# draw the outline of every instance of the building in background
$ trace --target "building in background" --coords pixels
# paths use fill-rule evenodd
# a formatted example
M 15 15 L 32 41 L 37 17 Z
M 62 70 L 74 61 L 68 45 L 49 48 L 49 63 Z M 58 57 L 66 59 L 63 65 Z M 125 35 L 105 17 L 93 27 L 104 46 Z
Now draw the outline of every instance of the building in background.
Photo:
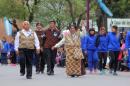
M 114 25 L 118 26 L 120 32 L 125 31 L 126 31 L 130 30 L 130 19 L 128 18 L 108 18 L 107 21 L 107 25 L 108 31 L 111 31 L 111 27 Z

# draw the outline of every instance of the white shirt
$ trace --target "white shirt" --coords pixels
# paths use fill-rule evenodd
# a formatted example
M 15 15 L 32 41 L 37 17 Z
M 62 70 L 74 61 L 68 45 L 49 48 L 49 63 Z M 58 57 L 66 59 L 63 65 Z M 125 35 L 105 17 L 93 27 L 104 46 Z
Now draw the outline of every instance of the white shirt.
M 15 38 L 15 43 L 14 41 L 15 45 L 15 50 L 18 51 L 19 45 L 19 39 L 20 33 L 18 32 Z M 34 33 L 34 37 L 35 45 L 36 49 L 40 49 L 40 44 L 37 36 L 35 32 Z M 32 34 L 32 30 L 30 28 L 29 31 L 27 31 L 23 29 L 22 30 L 23 34 L 27 37 L 31 35 L 29 34 Z

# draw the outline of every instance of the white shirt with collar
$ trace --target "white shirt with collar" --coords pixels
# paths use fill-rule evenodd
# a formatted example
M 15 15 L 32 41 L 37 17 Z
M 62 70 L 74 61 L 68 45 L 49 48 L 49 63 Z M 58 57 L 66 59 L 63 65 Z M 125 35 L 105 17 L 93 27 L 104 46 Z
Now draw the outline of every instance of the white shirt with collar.
M 21 30 L 23 34 L 27 37 L 31 35 L 32 33 L 33 32 L 34 33 L 34 37 L 35 45 L 36 49 L 40 49 L 40 43 L 38 38 L 35 32 L 31 31 L 33 30 L 30 29 L 27 31 L 23 29 Z M 17 34 L 15 38 L 15 43 L 14 41 L 15 45 L 15 50 L 18 51 L 19 45 L 19 40 L 20 32 L 17 32 Z

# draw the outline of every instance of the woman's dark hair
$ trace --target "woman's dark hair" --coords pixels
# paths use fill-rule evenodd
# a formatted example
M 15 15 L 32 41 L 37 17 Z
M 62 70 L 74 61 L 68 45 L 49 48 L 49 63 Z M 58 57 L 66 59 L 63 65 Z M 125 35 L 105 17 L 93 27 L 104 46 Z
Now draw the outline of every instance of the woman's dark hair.
M 117 32 L 118 28 L 115 24 L 114 26 L 111 27 L 116 30 Z
M 55 20 L 51 20 L 50 23 L 54 22 L 52 23 L 56 24 L 56 21 Z
M 100 26 L 100 31 L 103 30 L 107 31 L 106 30 L 104 26 L 102 26 L 101 28 Z
M 39 24 L 40 25 L 43 27 L 43 24 L 41 22 L 37 22 L 36 24 L 36 28 Z
M 69 25 L 68 28 L 70 31 L 71 27 L 74 27 L 76 31 L 77 29 L 76 25 Z
M 94 28 L 90 28 L 92 29 L 89 29 L 89 35 L 91 31 L 94 31 L 95 32 L 94 35 L 96 32 Z

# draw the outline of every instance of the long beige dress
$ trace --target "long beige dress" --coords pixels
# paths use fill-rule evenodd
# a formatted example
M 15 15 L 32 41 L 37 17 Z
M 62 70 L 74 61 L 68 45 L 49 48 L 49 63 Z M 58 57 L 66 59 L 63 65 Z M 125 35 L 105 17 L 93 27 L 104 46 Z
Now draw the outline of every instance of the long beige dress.
M 68 31 L 69 32 L 66 31 L 63 38 L 59 43 L 54 46 L 57 47 L 58 47 L 62 45 L 63 43 L 64 45 L 64 46 L 66 54 L 66 72 L 68 76 L 74 75 L 78 75 L 78 76 L 82 75 L 81 72 L 81 60 L 84 58 L 81 50 L 80 43 L 81 45 L 80 40 L 80 31 L 75 32 L 77 33 L 72 34 Z M 76 51 L 77 49 L 77 53 Z

